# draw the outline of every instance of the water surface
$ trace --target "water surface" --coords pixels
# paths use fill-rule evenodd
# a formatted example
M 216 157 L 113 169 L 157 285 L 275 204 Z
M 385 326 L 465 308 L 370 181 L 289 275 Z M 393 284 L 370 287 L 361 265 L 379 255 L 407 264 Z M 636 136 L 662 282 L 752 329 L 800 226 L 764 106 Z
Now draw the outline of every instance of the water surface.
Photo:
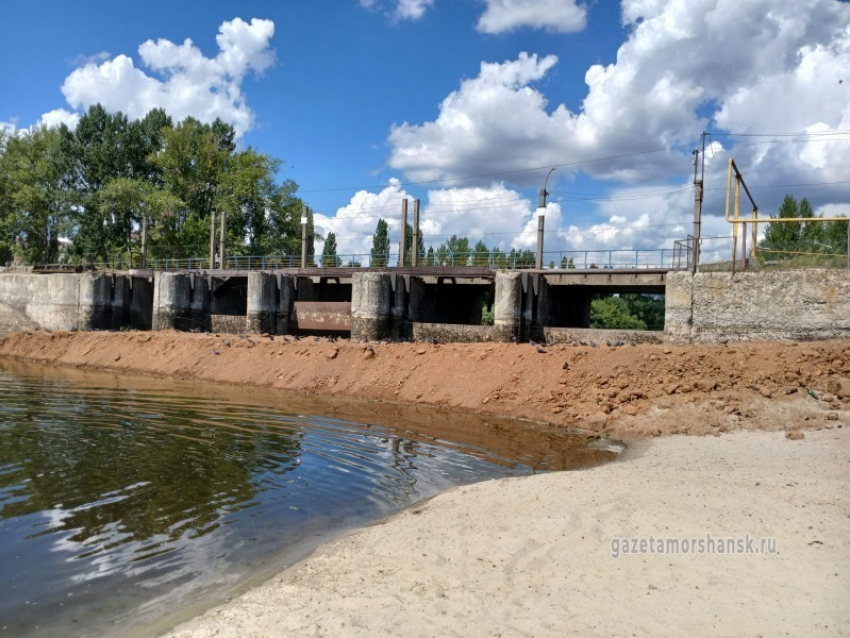
M 0 583 L 0 636 L 144 635 L 154 633 L 205 606 L 220 602 L 286 566 L 320 542 L 346 529 L 386 515 L 448 487 L 496 477 L 522 475 L 538 470 L 582 468 L 602 463 L 614 454 L 590 449 L 577 439 L 507 421 L 458 416 L 429 410 L 307 399 L 280 392 L 65 371 L 0 362 Z

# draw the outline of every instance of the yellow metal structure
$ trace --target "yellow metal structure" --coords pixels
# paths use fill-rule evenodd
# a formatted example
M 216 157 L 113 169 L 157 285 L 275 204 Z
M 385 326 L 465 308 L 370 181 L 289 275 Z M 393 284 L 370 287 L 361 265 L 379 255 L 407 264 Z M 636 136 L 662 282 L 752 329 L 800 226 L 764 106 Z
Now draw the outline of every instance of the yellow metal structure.
M 784 218 L 775 217 L 763 218 L 758 218 L 758 208 L 734 160 L 730 157 L 728 170 L 725 215 L 726 220 L 733 225 L 733 244 L 732 261 L 734 270 L 736 262 L 738 238 L 738 225 L 744 224 L 744 250 L 746 254 L 746 223 L 752 223 L 752 234 L 751 257 L 755 259 L 757 247 L 758 224 L 769 223 L 847 221 L 848 217 L 806 217 Z M 742 186 L 753 208 L 751 217 L 740 217 L 740 194 Z M 732 187 L 733 177 L 735 182 L 734 193 L 734 200 L 732 196 Z M 850 266 L 850 246 L 848 246 L 848 263 Z M 823 255 L 822 253 L 793 253 L 797 254 L 812 254 Z M 787 251 L 775 251 L 765 250 L 765 252 L 789 252 Z

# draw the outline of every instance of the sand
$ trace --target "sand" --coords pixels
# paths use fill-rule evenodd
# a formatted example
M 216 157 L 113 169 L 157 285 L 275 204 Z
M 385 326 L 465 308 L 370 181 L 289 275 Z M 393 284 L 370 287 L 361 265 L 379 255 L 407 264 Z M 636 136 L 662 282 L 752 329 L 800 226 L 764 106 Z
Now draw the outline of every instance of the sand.
M 798 344 L 786 342 L 682 346 L 645 345 L 616 347 L 546 346 L 539 352 L 537 346 L 483 343 L 469 344 L 361 343 L 268 338 L 259 336 L 207 335 L 172 332 L 98 333 L 49 333 L 36 331 L 15 333 L 0 339 L 0 356 L 57 365 L 168 376 L 207 381 L 291 390 L 299 394 L 364 399 L 520 418 L 626 439 L 682 433 L 713 434 L 742 429 L 822 428 L 850 407 L 850 340 Z
M 613 464 L 589 470 L 492 481 L 449 491 L 417 508 L 322 547 L 314 556 L 238 599 L 178 627 L 169 638 L 300 636 L 370 637 L 379 636 L 749 636 L 844 636 L 850 634 L 850 471 L 850 432 L 845 428 L 806 433 L 803 440 L 790 440 L 780 433 L 746 432 L 707 438 L 676 436 L 637 445 Z M 722 538 L 745 536 L 775 539 L 777 554 L 612 555 L 612 538 L 622 536 L 705 538 L 707 534 Z
M 0 356 L 69 366 L 177 376 L 202 380 L 292 390 L 305 394 L 387 401 L 525 418 L 624 438 L 630 447 L 616 462 L 587 470 L 492 481 L 448 491 L 425 504 L 321 547 L 313 556 L 239 598 L 177 627 L 170 638 L 277 636 L 841 636 L 850 635 L 850 342 L 728 344 L 715 346 L 544 347 L 543 354 L 527 344 L 374 344 L 369 351 L 362 344 L 178 334 L 48 334 L 33 331 L 0 338 Z M 615 538 L 734 540 L 749 534 L 758 549 L 762 539 L 774 539 L 777 554 L 611 554 Z

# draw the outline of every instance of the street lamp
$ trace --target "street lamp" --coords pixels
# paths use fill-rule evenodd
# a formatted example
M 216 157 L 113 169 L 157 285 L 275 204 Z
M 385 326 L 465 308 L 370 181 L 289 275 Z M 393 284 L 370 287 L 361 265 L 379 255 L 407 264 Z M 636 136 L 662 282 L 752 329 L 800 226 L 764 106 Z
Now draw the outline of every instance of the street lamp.
M 547 190 L 548 180 L 551 175 L 557 168 L 552 167 L 548 173 L 543 187 L 540 191 L 539 206 L 537 210 L 538 225 L 537 238 L 537 245 L 536 268 L 541 270 L 543 266 L 544 224 L 545 226 L 546 199 L 549 194 Z

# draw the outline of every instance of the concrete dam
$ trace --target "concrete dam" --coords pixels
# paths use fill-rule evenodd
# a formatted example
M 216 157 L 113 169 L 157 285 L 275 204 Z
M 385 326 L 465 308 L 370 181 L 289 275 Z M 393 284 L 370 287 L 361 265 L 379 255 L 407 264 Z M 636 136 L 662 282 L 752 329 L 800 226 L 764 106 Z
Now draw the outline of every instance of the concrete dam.
M 625 342 L 705 342 L 754 339 L 822 339 L 850 337 L 850 272 L 843 270 L 785 270 L 737 272 L 698 272 L 655 270 L 545 270 L 495 271 L 482 267 L 451 268 L 299 269 L 264 271 L 146 271 L 70 273 L 0 272 L 0 320 L 10 329 L 28 326 L 57 330 L 114 330 L 129 327 L 140 330 L 176 330 L 206 332 L 288 334 L 332 334 L 359 339 L 432 339 L 442 341 L 542 341 L 621 340 Z M 664 294 L 666 309 L 664 332 L 590 330 L 590 304 L 595 295 L 628 292 Z M 493 325 L 482 325 L 482 308 L 492 306 Z

